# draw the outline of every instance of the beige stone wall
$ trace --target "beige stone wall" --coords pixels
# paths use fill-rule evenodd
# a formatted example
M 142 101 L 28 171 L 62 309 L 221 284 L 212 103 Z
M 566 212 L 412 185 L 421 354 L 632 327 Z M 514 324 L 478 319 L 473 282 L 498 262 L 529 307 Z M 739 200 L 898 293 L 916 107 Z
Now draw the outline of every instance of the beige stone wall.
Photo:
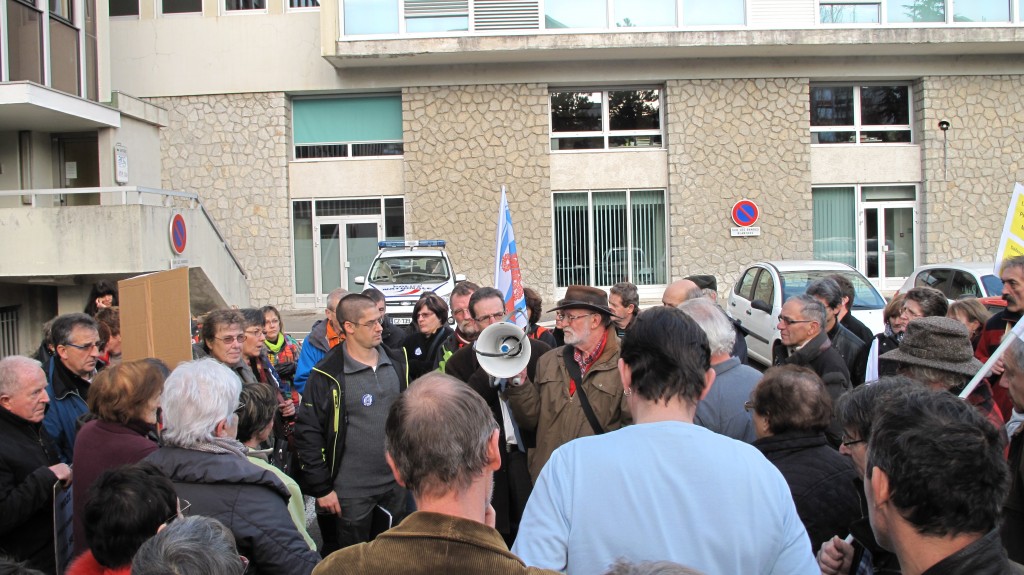
M 675 80 L 667 82 L 667 122 L 669 157 L 670 203 L 669 210 L 671 264 L 669 271 L 671 280 L 697 273 L 716 273 L 721 294 L 727 293 L 744 265 L 758 260 L 810 258 L 812 254 L 812 215 L 808 102 L 809 88 L 806 78 L 775 79 Z M 752 199 L 760 208 L 761 237 L 731 238 L 731 207 L 742 198 Z
M 551 302 L 552 270 L 551 210 L 548 143 L 548 94 L 546 86 L 537 84 L 446 86 L 405 89 L 403 100 L 405 159 L 406 232 L 409 239 L 446 238 L 454 267 L 473 281 L 489 285 L 493 282 L 496 225 L 502 184 L 506 186 L 525 284 L 539 289 L 545 299 Z
M 289 157 L 289 105 L 283 93 L 250 93 L 221 95 L 154 98 L 149 101 L 168 110 L 170 124 L 161 131 L 162 182 L 163 188 L 196 192 L 247 273 L 253 305 L 290 304 L 292 299 L 292 283 L 287 180 L 287 161 Z
M 1024 179 L 1024 77 L 1014 76 L 935 76 L 922 78 L 922 129 L 917 133 L 924 146 L 923 168 L 925 181 L 920 203 L 920 220 L 924 222 L 921 237 L 922 264 L 954 260 L 992 261 L 1014 184 Z M 940 120 L 948 120 L 952 126 L 944 136 L 937 126 Z

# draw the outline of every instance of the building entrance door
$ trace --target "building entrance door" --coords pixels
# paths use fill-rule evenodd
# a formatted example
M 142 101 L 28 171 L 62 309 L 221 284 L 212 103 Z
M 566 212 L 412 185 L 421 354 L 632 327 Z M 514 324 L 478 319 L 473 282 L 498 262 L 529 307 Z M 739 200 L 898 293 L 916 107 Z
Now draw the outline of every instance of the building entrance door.
M 378 251 L 377 242 L 382 238 L 383 225 L 379 218 L 322 217 L 315 220 L 314 235 L 316 257 L 315 262 L 315 273 L 317 277 L 317 301 L 325 305 L 328 294 L 337 287 L 342 287 L 357 294 L 362 289 L 353 282 L 355 276 L 366 275 L 370 264 Z
M 865 275 L 880 291 L 897 290 L 916 267 L 916 223 L 914 202 L 864 202 L 863 207 L 862 244 L 863 248 L 860 252 L 864 260 L 859 267 L 865 271 Z

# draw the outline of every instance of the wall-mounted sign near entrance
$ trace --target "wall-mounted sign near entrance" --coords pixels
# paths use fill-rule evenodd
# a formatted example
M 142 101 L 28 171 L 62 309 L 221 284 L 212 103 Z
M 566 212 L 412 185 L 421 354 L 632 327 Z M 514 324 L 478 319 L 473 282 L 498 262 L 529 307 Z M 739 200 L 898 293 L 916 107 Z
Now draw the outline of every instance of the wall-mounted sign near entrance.
M 171 219 L 169 233 L 172 249 L 175 254 L 180 255 L 185 251 L 187 240 L 187 231 L 185 221 L 181 213 L 174 215 Z
M 760 227 L 752 225 L 757 222 L 759 215 L 759 208 L 752 200 L 744 199 L 735 203 L 732 209 L 731 214 L 732 219 L 738 227 L 731 228 L 731 237 L 743 237 L 760 236 Z
M 748 227 L 754 224 L 758 220 L 759 214 L 759 209 L 755 203 L 748 199 L 744 199 L 734 203 L 731 214 L 733 220 L 737 226 Z

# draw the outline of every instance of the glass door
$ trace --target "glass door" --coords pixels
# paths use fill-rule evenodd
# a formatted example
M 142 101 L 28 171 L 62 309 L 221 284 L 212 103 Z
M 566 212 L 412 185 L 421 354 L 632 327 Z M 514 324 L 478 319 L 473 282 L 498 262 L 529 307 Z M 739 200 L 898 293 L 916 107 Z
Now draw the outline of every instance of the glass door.
M 895 203 L 869 202 L 864 204 L 863 213 L 864 246 L 862 251 L 865 259 L 862 268 L 867 278 L 872 281 L 879 290 L 897 290 L 916 266 L 916 230 L 915 211 L 913 203 L 901 202 Z
M 316 218 L 317 224 L 314 228 L 316 261 L 316 274 L 318 278 L 318 300 L 325 302 L 328 294 L 334 289 L 340 286 L 352 292 L 358 292 L 362 289 L 353 282 L 356 276 L 365 275 L 373 258 L 378 251 L 377 242 L 381 238 L 382 226 L 379 219 L 327 218 Z

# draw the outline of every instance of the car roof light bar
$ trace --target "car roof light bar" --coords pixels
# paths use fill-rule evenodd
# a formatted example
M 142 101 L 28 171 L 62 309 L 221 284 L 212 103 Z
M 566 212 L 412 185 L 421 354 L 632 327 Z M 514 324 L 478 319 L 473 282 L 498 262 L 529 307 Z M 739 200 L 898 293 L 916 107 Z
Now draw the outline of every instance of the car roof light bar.
M 421 247 L 444 248 L 446 244 L 445 240 L 387 240 L 383 241 L 379 241 L 378 244 L 379 249 L 392 248 L 408 248 Z

